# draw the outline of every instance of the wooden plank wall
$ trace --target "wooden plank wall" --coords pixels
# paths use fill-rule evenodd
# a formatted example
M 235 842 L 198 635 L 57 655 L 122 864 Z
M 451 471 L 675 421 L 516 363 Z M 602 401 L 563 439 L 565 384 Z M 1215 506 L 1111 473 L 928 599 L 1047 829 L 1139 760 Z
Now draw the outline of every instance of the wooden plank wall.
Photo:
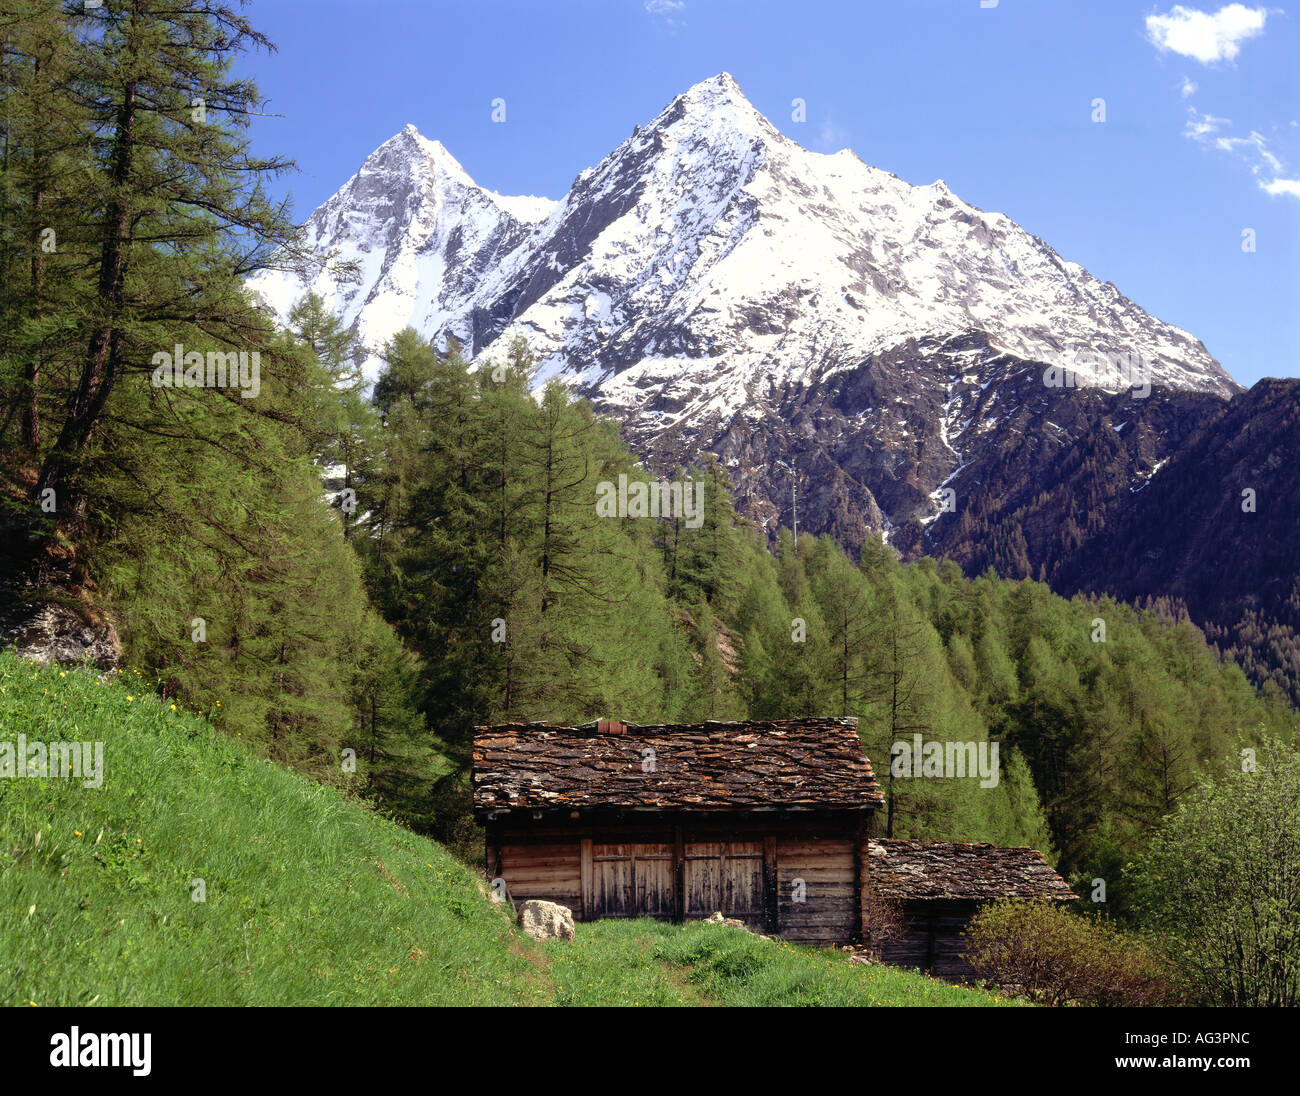
M 973 901 L 922 900 L 904 904 L 905 935 L 881 947 L 881 959 L 889 964 L 928 970 L 937 976 L 952 979 L 973 977 L 975 972 L 960 956 L 967 946 L 962 934 L 976 907 Z
M 582 907 L 582 860 L 580 843 L 570 838 L 549 841 L 521 843 L 506 841 L 500 845 L 501 876 L 507 881 L 509 897 L 516 902 L 534 899 L 555 902 L 569 907 L 577 916 Z
M 526 827 L 489 824 L 487 838 L 488 867 L 505 878 L 511 900 L 543 899 L 569 906 L 577 920 L 591 920 L 601 894 L 620 894 L 633 885 L 642 890 L 654 867 L 653 882 L 672 896 L 670 901 L 652 903 L 655 915 L 678 920 L 709 916 L 720 903 L 737 907 L 723 911 L 743 919 L 753 930 L 777 934 L 792 941 L 828 945 L 850 942 L 858 931 L 860 905 L 869 887 L 865 831 L 855 832 L 857 819 L 840 822 L 762 819 L 676 825 L 644 824 L 581 828 L 546 822 Z M 794 880 L 804 880 L 803 902 L 795 901 Z M 640 896 L 628 892 L 627 899 L 635 903 Z
M 777 864 L 779 935 L 791 941 L 816 944 L 841 944 L 850 940 L 854 926 L 854 867 L 853 842 L 849 839 L 830 839 L 807 837 L 779 837 L 777 843 Z M 796 900 L 796 880 L 803 880 L 803 902 Z

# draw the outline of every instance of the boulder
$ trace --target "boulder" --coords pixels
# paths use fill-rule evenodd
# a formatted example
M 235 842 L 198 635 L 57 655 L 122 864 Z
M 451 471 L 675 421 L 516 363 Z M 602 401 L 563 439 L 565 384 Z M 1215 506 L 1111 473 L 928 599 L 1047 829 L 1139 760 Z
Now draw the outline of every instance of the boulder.
M 572 911 L 567 907 L 549 901 L 531 900 L 522 903 L 518 910 L 517 919 L 518 924 L 528 936 L 538 940 L 557 939 L 572 941 L 575 935 L 575 931 Z
M 121 664 L 121 646 L 113 623 L 83 606 L 78 609 L 51 596 L 33 600 L 30 590 L 15 589 L 11 583 L 0 583 L 0 646 L 15 646 L 17 656 L 45 665 L 90 662 L 103 671 L 115 671 Z

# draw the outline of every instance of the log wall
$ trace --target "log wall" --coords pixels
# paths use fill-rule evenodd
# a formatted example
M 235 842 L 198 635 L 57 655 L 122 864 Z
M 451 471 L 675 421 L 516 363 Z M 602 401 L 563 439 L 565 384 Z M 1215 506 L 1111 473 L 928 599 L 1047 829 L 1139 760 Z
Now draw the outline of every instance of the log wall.
M 961 935 L 978 905 L 972 900 L 916 900 L 903 904 L 905 928 L 902 937 L 881 946 L 880 959 L 893 965 L 916 968 L 947 979 L 972 978 L 976 973 L 960 956 L 966 945 Z
M 502 877 L 513 902 L 540 899 L 567 905 L 578 919 L 649 916 L 678 921 L 704 918 L 719 910 L 746 923 L 752 929 L 799 942 L 829 945 L 857 940 L 868 883 L 865 822 L 859 814 L 838 817 L 796 818 L 757 815 L 744 818 L 631 819 L 622 822 L 531 820 L 488 821 L 487 858 L 490 878 Z

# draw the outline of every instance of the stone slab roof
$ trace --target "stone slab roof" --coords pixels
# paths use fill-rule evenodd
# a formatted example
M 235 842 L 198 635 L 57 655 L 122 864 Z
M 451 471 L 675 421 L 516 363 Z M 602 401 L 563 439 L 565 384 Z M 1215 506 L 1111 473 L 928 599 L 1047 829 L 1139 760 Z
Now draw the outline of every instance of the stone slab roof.
M 515 809 L 566 811 L 600 808 L 643 810 L 810 809 L 865 810 L 882 806 L 880 791 L 858 736 L 856 718 L 809 718 L 773 721 L 713 722 L 685 725 L 592 724 L 577 726 L 530 723 L 477 728 L 474 741 L 473 760 L 474 809 L 478 814 Z
M 1075 901 L 1076 895 L 1037 850 L 1025 847 L 1009 848 L 983 843 L 936 842 L 893 839 L 876 839 L 869 842 L 869 872 L 873 892 L 883 897 L 906 901 L 922 899 L 962 899 L 989 900 L 1006 898 Z

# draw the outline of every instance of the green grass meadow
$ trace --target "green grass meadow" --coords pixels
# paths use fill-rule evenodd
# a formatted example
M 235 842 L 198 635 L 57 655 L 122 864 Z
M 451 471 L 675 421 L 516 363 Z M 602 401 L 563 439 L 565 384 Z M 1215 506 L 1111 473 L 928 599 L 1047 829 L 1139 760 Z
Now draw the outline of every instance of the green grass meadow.
M 516 931 L 506 910 L 490 902 L 480 878 L 433 841 L 414 835 L 340 792 L 256 757 L 244 743 L 217 733 L 204 717 L 172 708 L 130 671 L 103 682 L 94 671 L 38 667 L 0 653 L 0 741 L 103 741 L 103 786 L 55 777 L 0 778 L 0 1004 L 13 1006 L 174 1005 L 985 1005 L 1008 1003 L 978 989 L 954 986 L 911 972 L 849 964 L 842 953 L 765 940 L 733 928 L 640 921 L 579 925 L 575 942 L 535 943 Z

